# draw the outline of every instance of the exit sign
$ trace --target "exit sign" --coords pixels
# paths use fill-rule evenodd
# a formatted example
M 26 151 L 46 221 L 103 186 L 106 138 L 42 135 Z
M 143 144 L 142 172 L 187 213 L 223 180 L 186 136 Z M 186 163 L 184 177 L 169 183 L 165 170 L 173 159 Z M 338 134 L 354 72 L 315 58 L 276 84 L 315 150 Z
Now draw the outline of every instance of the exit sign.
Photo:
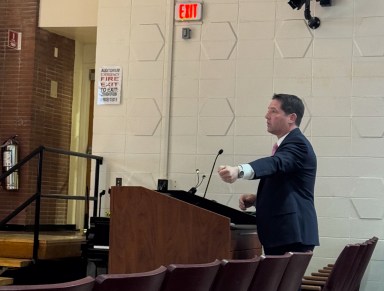
M 201 3 L 187 2 L 185 3 L 177 3 L 175 9 L 175 20 L 180 21 L 200 21 L 202 18 L 202 5 Z

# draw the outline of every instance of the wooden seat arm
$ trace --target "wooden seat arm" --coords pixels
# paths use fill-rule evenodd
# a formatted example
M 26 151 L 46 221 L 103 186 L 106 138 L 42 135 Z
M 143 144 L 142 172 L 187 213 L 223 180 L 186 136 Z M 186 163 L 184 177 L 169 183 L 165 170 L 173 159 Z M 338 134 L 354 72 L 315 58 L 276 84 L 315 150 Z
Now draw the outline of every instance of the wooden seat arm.
M 324 273 L 314 272 L 310 274 L 313 276 L 315 276 L 327 278 L 329 277 L 329 273 Z
M 303 279 L 307 280 L 322 281 L 327 281 L 328 279 L 327 277 L 313 276 L 304 276 Z
M 303 285 L 311 285 L 320 286 L 324 286 L 326 282 L 324 281 L 313 280 L 309 280 L 303 279 L 302 282 Z
M 322 288 L 319 286 L 305 285 L 301 285 L 301 290 L 308 290 L 321 291 Z

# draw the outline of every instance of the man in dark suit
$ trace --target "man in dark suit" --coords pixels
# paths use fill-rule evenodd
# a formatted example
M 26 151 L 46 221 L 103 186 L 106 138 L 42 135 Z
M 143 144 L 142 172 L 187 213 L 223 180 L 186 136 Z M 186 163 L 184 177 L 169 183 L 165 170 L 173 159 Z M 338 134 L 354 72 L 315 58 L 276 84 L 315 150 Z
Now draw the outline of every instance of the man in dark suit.
M 263 246 L 265 255 L 280 255 L 286 252 L 304 252 L 313 250 L 319 244 L 317 218 L 314 203 L 314 189 L 317 165 L 316 156 L 310 143 L 302 133 L 299 128 L 304 112 L 304 104 L 297 96 L 285 94 L 274 95 L 266 113 L 267 127 L 268 132 L 277 136 L 277 148 L 270 157 L 261 158 L 246 164 L 242 164 L 238 166 L 220 166 L 219 174 L 223 181 L 233 184 L 238 178 L 249 179 L 260 179 L 257 195 L 251 194 L 242 195 L 239 200 L 239 207 L 243 210 L 252 206 L 256 206 L 256 222 L 259 239 Z

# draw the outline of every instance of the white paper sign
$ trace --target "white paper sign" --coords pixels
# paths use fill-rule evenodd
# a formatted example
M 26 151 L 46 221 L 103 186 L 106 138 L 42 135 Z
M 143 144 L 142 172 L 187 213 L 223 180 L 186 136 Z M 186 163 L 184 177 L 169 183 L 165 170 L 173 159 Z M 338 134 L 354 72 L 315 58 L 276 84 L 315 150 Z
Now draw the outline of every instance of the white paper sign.
M 120 104 L 121 94 L 122 67 L 118 66 L 104 66 L 100 68 L 100 78 L 98 82 L 98 94 L 97 103 L 98 105 L 111 104 Z

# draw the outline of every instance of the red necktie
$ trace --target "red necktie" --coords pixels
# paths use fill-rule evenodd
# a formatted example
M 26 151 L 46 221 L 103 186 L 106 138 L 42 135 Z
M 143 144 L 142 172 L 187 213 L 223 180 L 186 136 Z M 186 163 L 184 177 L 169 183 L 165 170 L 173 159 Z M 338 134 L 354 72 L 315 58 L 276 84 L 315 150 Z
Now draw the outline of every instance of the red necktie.
M 272 151 L 272 157 L 274 155 L 278 147 L 278 145 L 276 142 L 273 146 Z

